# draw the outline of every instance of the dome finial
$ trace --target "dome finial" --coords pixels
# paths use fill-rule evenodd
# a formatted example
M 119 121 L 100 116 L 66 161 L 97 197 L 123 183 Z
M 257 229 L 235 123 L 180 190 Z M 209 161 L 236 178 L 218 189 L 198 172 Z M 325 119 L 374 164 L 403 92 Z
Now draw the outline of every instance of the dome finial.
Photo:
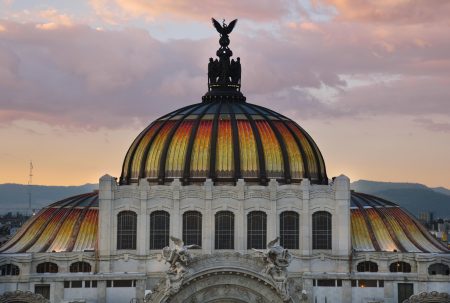
M 218 59 L 209 58 L 208 69 L 208 91 L 202 98 L 204 102 L 219 100 L 230 100 L 244 102 L 246 98 L 242 94 L 240 91 L 241 85 L 241 67 L 240 58 L 230 60 L 233 54 L 232 50 L 227 46 L 231 43 L 228 35 L 233 31 L 238 19 L 233 20 L 227 25 L 224 18 L 222 25 L 212 17 L 212 22 L 220 36 L 219 42 L 220 46 L 216 53 Z

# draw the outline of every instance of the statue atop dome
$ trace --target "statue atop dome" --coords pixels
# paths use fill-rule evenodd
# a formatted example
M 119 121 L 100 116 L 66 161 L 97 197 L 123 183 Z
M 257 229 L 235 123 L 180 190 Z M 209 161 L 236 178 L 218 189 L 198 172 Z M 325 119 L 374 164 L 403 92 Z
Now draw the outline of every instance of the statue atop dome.
M 223 21 L 222 25 L 216 20 L 213 17 L 212 20 L 214 26 L 221 36 L 221 39 L 224 38 L 223 42 L 224 41 L 225 43 L 225 38 L 228 38 L 228 36 L 232 31 L 237 22 L 237 19 L 233 20 L 228 26 L 225 22 L 225 18 Z M 226 47 L 229 43 L 229 40 L 227 45 L 226 43 Z
M 216 19 L 212 18 L 212 22 L 220 36 L 219 42 L 220 46 L 216 53 L 217 59 L 209 58 L 208 69 L 208 91 L 202 98 L 204 102 L 219 100 L 224 100 L 245 101 L 245 98 L 240 91 L 241 85 L 241 67 L 240 58 L 231 59 L 233 53 L 229 47 L 230 42 L 229 35 L 233 30 L 237 22 L 237 19 L 233 20 L 227 25 L 224 19 L 221 25 Z

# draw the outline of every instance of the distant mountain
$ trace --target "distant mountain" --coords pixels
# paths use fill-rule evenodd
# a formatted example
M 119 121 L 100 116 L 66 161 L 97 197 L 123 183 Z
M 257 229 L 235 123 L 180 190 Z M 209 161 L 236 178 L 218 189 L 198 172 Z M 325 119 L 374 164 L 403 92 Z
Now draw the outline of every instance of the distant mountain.
M 435 188 L 432 188 L 432 190 L 434 190 L 436 192 L 450 196 L 450 190 L 443 187 L 439 187 Z
M 408 183 L 401 183 L 379 182 L 362 180 L 351 183 L 351 188 L 356 191 L 374 195 L 396 203 L 417 216 L 421 211 L 429 211 L 434 213 L 434 217 L 450 218 L 450 190 L 442 187 L 436 188 L 430 188 L 422 184 Z M 92 191 L 98 188 L 98 184 L 87 184 L 79 186 L 46 186 L 32 185 L 32 208 L 39 209 L 53 202 L 75 195 Z M 28 208 L 28 190 L 27 185 L 15 184 L 0 184 L 0 213 L 14 212 L 18 211 L 25 212 Z
M 83 193 L 91 192 L 96 189 L 98 189 L 98 184 L 87 184 L 79 186 L 49 186 L 31 185 L 32 209 L 39 209 L 53 202 L 72 196 Z M 29 205 L 28 190 L 29 190 L 27 185 L 17 184 L 0 184 L 0 213 L 14 212 L 18 211 L 23 212 L 27 210 Z
M 393 202 L 408 210 L 415 215 L 418 216 L 419 213 L 424 211 L 433 212 L 435 218 L 450 218 L 450 190 L 442 187 L 436 188 L 430 188 L 422 184 L 408 183 L 374 182 L 376 181 L 359 180 L 351 184 L 351 188 L 356 191 L 374 195 Z

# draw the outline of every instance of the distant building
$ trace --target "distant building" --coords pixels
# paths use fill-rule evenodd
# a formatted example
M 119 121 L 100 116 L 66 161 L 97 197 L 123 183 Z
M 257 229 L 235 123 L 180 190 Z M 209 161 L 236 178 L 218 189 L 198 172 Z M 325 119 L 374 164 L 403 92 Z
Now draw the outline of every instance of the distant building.
M 432 212 L 424 211 L 422 212 L 420 212 L 419 215 L 418 219 L 424 224 L 429 225 L 433 220 L 433 214 Z

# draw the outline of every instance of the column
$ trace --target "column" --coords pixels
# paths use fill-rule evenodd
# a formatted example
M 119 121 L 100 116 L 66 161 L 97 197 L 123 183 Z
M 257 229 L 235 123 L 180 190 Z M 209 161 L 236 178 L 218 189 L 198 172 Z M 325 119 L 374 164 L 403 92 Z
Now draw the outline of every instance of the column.
M 106 289 L 107 291 L 106 285 L 106 281 L 98 281 L 97 284 L 97 302 L 100 303 L 107 303 L 106 299 Z
M 238 191 L 239 207 L 239 211 L 235 215 L 235 249 L 242 252 L 246 250 L 246 232 L 245 228 L 246 224 L 245 222 L 246 218 L 244 204 L 245 206 L 245 183 L 243 179 L 238 179 L 236 186 Z
M 271 241 L 276 238 L 279 234 L 277 223 L 277 192 L 278 182 L 274 179 L 270 179 L 268 186 L 270 198 L 270 207 L 271 209 L 267 217 L 267 242 Z
M 302 210 L 300 220 L 300 249 L 302 255 L 310 255 L 311 251 L 311 245 L 310 247 L 311 239 L 311 231 L 312 233 L 311 224 L 311 218 L 309 209 L 310 193 L 310 181 L 307 179 L 303 179 L 301 183 L 302 197 Z
M 116 235 L 113 228 L 112 217 L 112 212 L 114 200 L 114 192 L 116 188 L 116 179 L 109 175 L 105 175 L 99 179 L 99 224 L 98 228 L 99 244 L 99 252 L 100 256 L 107 256 L 111 255 L 111 251 L 116 249 L 110 246 L 114 243 L 113 239 Z M 110 261 L 101 261 L 99 270 L 102 272 L 110 272 Z
M 180 213 L 180 195 L 179 190 L 180 192 L 181 182 L 177 179 L 175 179 L 172 183 L 171 185 L 173 194 L 172 196 L 173 202 L 173 206 L 170 218 L 170 235 L 177 238 L 182 239 L 182 217 Z
M 336 222 L 333 222 L 332 246 L 333 254 L 345 256 L 349 255 L 351 251 L 350 216 L 350 182 L 349 178 L 343 175 L 341 175 L 334 179 L 333 188 L 335 192 L 336 209 L 335 214 L 335 218 L 331 219 Z

